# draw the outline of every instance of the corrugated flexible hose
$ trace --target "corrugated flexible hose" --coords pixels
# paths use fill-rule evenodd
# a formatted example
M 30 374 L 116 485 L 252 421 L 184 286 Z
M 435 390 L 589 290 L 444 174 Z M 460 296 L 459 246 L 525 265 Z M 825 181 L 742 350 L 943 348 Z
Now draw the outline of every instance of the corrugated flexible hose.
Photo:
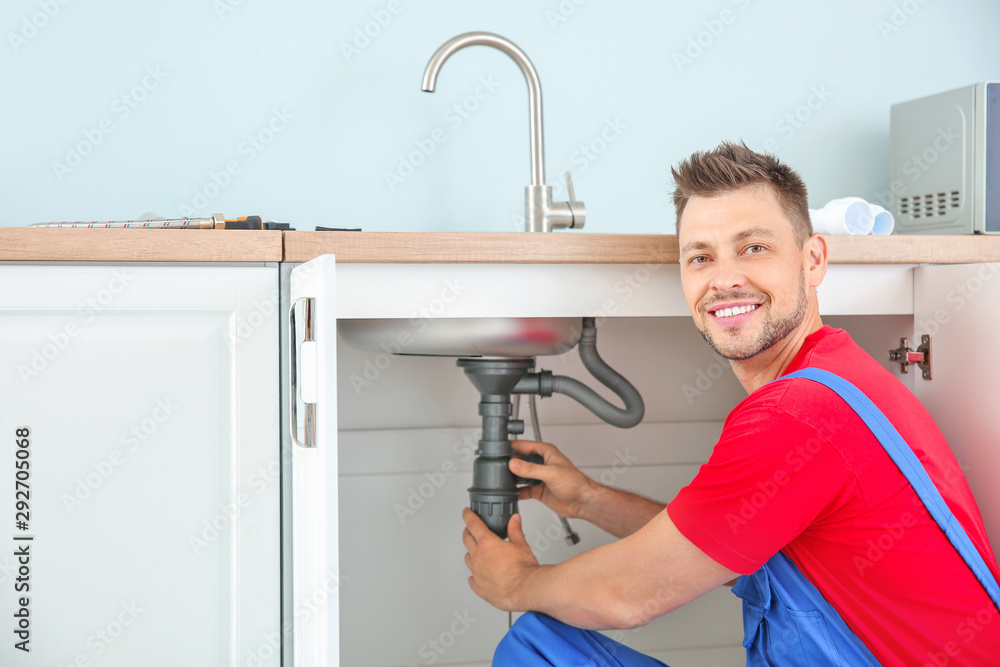
M 601 357 L 596 348 L 596 328 L 594 318 L 584 318 L 581 336 L 578 346 L 581 360 L 586 369 L 599 381 L 617 395 L 624 402 L 625 408 L 620 408 L 610 403 L 591 388 L 576 379 L 564 376 L 551 376 L 551 391 L 569 396 L 583 405 L 604 421 L 619 428 L 629 428 L 639 424 L 644 415 L 644 402 L 637 389 L 624 377 L 608 365 Z

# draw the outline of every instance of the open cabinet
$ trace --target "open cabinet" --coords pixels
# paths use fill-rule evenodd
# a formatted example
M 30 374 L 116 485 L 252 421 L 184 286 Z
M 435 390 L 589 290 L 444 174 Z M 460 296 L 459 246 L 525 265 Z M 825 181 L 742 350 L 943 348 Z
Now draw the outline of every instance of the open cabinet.
M 1000 486 L 996 483 L 1000 470 L 1000 421 L 997 416 L 1000 399 L 1000 357 L 992 352 L 1000 325 L 1000 263 L 958 265 L 925 265 L 914 268 L 914 334 L 910 341 L 920 341 L 922 334 L 931 335 L 932 380 L 923 380 L 920 369 L 911 367 L 914 391 L 931 413 L 942 430 L 957 458 L 976 499 L 995 553 L 1000 553 Z

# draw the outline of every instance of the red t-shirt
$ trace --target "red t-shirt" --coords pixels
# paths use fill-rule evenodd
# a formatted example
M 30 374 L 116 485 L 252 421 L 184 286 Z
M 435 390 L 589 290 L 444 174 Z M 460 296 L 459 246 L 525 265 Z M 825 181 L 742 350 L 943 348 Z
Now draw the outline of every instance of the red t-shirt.
M 682 534 L 720 564 L 738 573 L 752 574 L 779 549 L 791 558 L 883 665 L 923 666 L 962 665 L 1000 665 L 1000 616 L 984 590 L 872 433 L 852 409 L 829 389 L 808 379 L 794 379 L 764 385 L 739 404 L 728 416 L 718 444 L 693 481 L 668 506 L 669 515 Z M 813 366 L 839 375 L 863 391 L 893 424 L 914 452 L 998 580 L 1000 575 L 977 505 L 953 454 L 928 412 L 905 386 L 853 342 L 846 332 L 826 326 L 809 336 L 786 372 Z

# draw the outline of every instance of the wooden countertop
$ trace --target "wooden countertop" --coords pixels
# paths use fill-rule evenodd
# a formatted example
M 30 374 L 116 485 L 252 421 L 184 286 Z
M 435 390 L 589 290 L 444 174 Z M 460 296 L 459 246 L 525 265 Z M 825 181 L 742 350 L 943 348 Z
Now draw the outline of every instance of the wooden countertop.
M 339 263 L 612 263 L 677 263 L 679 256 L 676 235 L 640 234 L 592 234 L 573 232 L 558 232 L 545 234 L 503 233 L 312 232 L 285 232 L 284 261 L 303 262 L 322 254 L 333 253 Z M 858 264 L 898 264 L 1000 262 L 1000 236 L 827 236 L 831 263 Z
M 568 231 L 545 234 L 505 233 L 241 231 L 207 230 L 62 229 L 0 228 L 0 261 L 199 262 L 303 262 L 323 254 L 334 254 L 340 263 L 575 263 L 616 264 L 676 263 L 679 257 L 675 235 L 643 234 L 592 234 Z M 852 264 L 898 264 L 1000 262 L 1000 236 L 967 236 L 828 236 L 831 263 Z
M 274 262 L 283 260 L 282 231 L 220 230 L 92 229 L 20 228 L 0 228 L 0 261 L 89 261 L 112 262 Z

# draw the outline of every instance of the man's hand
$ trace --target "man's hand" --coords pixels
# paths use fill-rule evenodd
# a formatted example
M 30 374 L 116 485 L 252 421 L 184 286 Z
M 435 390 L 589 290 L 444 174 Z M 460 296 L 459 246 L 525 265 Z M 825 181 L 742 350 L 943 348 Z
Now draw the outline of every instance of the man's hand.
M 561 516 L 569 518 L 586 518 L 585 509 L 594 502 L 599 485 L 574 466 L 564 454 L 552 444 L 532 441 L 512 441 L 512 448 L 515 454 L 522 456 L 537 454 L 543 458 L 544 464 L 536 464 L 517 458 L 511 458 L 509 465 L 510 470 L 521 477 L 540 480 L 542 484 L 524 487 L 520 491 L 519 500 L 537 499 Z
M 463 542 L 468 552 L 465 557 L 466 564 L 472 574 L 469 578 L 469 585 L 475 593 L 499 609 L 505 611 L 518 611 L 514 599 L 516 592 L 539 566 L 524 536 L 520 514 L 515 514 L 509 522 L 507 529 L 509 542 L 497 537 L 471 509 L 465 508 L 462 515 L 467 527 L 463 533 Z
M 620 538 L 634 533 L 665 508 L 663 504 L 626 491 L 611 488 L 594 481 L 577 468 L 554 446 L 548 443 L 529 441 L 512 441 L 513 452 L 519 455 L 540 454 L 545 464 L 536 464 L 516 458 L 510 458 L 509 469 L 517 476 L 541 480 L 542 484 L 523 487 L 519 493 L 519 500 L 538 499 L 562 517 L 583 519 Z

